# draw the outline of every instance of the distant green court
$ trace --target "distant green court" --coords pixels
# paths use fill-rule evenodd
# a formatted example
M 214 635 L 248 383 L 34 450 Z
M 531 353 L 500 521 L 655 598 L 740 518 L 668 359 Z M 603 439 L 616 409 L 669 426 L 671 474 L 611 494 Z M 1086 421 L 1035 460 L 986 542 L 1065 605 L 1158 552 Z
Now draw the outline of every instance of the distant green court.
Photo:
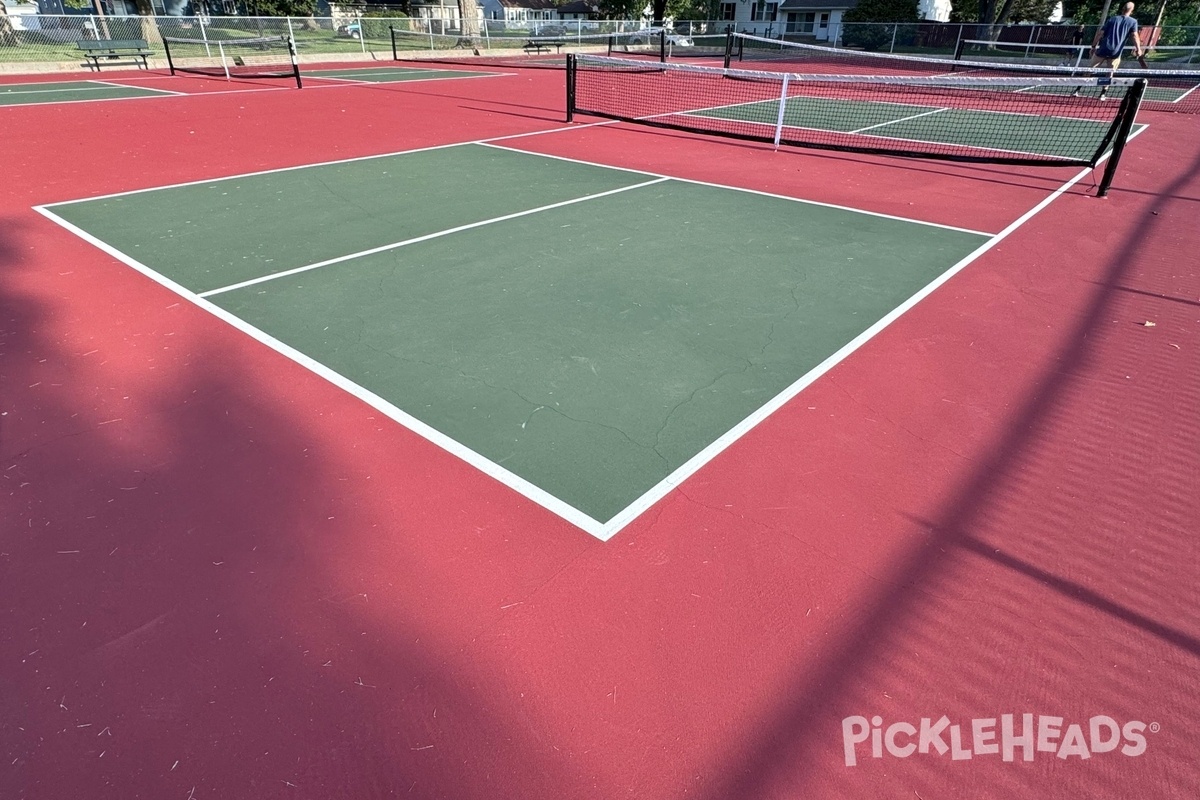
M 51 206 L 48 211 L 240 320 L 364 390 L 359 396 L 550 508 L 602 525 L 663 484 L 669 476 L 987 240 L 988 235 L 475 144 L 260 174 Z
M 303 75 L 316 78 L 328 78 L 358 82 L 381 83 L 451 79 L 477 77 L 488 77 L 500 74 L 495 72 L 475 72 L 435 68 L 411 68 L 387 66 L 324 70 L 304 70 Z
M 1042 155 L 1087 160 L 1111 123 L 1086 119 L 1056 118 L 1053 126 L 1030 126 L 1027 114 L 1007 113 L 838 98 L 803 97 L 803 102 L 785 104 L 783 126 L 814 130 L 860 133 L 886 138 L 943 143 L 1019 154 Z M 776 126 L 780 102 L 768 100 L 693 111 L 689 115 Z

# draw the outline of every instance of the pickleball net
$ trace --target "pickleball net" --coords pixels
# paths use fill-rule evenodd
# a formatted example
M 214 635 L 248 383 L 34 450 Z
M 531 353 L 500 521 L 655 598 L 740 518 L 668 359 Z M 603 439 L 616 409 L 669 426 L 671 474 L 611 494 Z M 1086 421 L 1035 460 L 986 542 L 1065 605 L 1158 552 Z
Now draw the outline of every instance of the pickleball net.
M 1186 64 L 1171 64 L 1169 69 L 1164 62 L 1148 61 L 1149 68 L 1143 68 L 1132 58 L 1128 59 L 1115 74 L 1109 69 L 1088 67 L 1086 59 L 1079 65 L 1071 63 L 1022 63 L 1005 55 L 1001 58 L 973 60 L 962 50 L 955 59 L 871 52 L 765 38 L 748 34 L 732 33 L 725 65 L 759 69 L 807 73 L 1003 77 L 1051 77 L 1144 79 L 1148 82 L 1142 105 L 1146 110 L 1200 113 L 1200 69 L 1188 69 Z M 1016 45 L 1004 43 L 997 47 L 1012 50 Z M 995 54 L 1005 54 L 1005 49 L 996 49 Z
M 184 73 L 215 77 L 257 79 L 282 78 L 293 79 L 298 87 L 302 86 L 298 60 L 293 40 L 288 36 L 254 37 L 218 40 L 162 37 L 171 74 Z
M 690 64 L 660 63 L 579 54 L 568 57 L 567 119 L 584 114 L 639 124 L 798 147 L 952 161 L 1046 167 L 1097 166 L 1111 147 L 1113 152 L 1098 191 L 1106 194 L 1124 143 L 1132 129 L 1145 81 L 1100 78 L 805 74 L 713 68 Z

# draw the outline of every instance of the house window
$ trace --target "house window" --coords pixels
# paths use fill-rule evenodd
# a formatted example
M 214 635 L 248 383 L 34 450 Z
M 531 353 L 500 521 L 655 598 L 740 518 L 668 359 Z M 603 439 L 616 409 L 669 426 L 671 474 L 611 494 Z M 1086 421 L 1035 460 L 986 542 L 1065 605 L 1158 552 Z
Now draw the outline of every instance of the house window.
M 777 3 L 762 2 L 761 0 L 753 5 L 751 17 L 752 21 L 772 21 L 776 18 Z
M 786 28 L 786 33 L 813 33 L 814 29 L 815 13 L 811 12 L 803 13 L 791 13 L 787 14 Z
M 720 4 L 720 20 L 732 21 L 736 19 L 736 3 L 726 2 Z

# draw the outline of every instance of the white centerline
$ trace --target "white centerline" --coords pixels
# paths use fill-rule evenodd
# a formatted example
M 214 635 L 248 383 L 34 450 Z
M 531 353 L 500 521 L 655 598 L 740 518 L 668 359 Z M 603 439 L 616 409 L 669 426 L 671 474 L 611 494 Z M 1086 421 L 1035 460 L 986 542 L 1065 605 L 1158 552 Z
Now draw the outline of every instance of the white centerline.
M 409 245 L 438 238 L 463 231 L 604 197 L 648 186 L 670 180 L 669 178 L 657 178 L 657 179 L 568 200 L 472 223 L 404 240 L 311 264 L 282 271 L 199 293 L 199 297 L 205 298 L 289 276 L 396 249 Z
M 879 123 L 848 132 L 851 134 L 857 134 L 877 128 L 939 113 L 950 110 L 944 107 L 900 118 Z

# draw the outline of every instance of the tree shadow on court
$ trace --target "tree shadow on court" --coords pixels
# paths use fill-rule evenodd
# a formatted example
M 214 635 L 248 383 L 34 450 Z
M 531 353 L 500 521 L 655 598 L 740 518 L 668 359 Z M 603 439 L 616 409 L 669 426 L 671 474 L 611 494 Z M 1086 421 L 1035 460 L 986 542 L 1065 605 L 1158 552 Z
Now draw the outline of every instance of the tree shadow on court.
M 1189 608 L 1194 608 L 1195 460 L 1200 433 L 1191 403 L 1197 395 L 1195 359 L 1144 325 L 1148 308 L 1183 331 L 1195 315 L 1148 291 L 1131 306 L 1125 286 L 1175 274 L 1163 265 L 1186 254 L 1153 251 L 1148 242 L 1170 240 L 1171 228 L 1190 218 L 1177 201 L 1200 181 L 1199 155 L 1131 219 L 1125 219 L 1103 265 L 1103 278 L 1084 306 L 1063 318 L 1059 347 L 1036 378 L 1020 386 L 1021 397 L 994 444 L 974 460 L 965 480 L 929 516 L 901 512 L 917 530 L 886 575 L 874 574 L 860 613 L 849 613 L 837 642 L 825 645 L 813 663 L 798 669 L 750 738 L 720 764 L 704 796 L 713 800 L 770 797 L 940 797 L 973 785 L 978 796 L 1043 797 L 1051 786 L 1080 797 L 1107 797 L 1137 787 L 1156 796 L 1187 796 L 1172 788 L 1200 785 L 1200 770 L 1190 752 L 1197 704 L 1193 679 L 1200 643 Z M 1041 752 L 1035 765 L 1001 763 L 999 755 L 959 764 L 935 754 L 873 760 L 869 742 L 859 746 L 859 765 L 843 767 L 842 718 L 883 714 L 883 724 L 949 715 L 969 740 L 971 717 L 1065 713 L 1070 724 L 1100 713 L 1162 725 L 1142 759 L 1098 754 L 1081 769 Z M 1094 484 L 1097 463 L 1116 476 L 1102 487 Z M 1118 187 L 1111 202 L 1130 205 Z M 1071 682 L 1082 673 L 1088 677 L 1085 689 Z
M 0 368 L 5 393 L 0 404 L 0 518 L 0 641 L 7 656 L 0 670 L 0 796 L 28 800 L 73 797 L 112 798 L 495 798 L 497 783 L 527 795 L 579 780 L 526 736 L 528 713 L 490 665 L 464 656 L 466 644 L 504 613 L 499 606 L 537 585 L 589 542 L 551 525 L 544 535 L 511 531 L 512 518 L 482 530 L 468 500 L 503 503 L 508 496 L 485 479 L 462 480 L 458 463 L 340 392 L 128 269 L 27 212 L 0 224 Z

